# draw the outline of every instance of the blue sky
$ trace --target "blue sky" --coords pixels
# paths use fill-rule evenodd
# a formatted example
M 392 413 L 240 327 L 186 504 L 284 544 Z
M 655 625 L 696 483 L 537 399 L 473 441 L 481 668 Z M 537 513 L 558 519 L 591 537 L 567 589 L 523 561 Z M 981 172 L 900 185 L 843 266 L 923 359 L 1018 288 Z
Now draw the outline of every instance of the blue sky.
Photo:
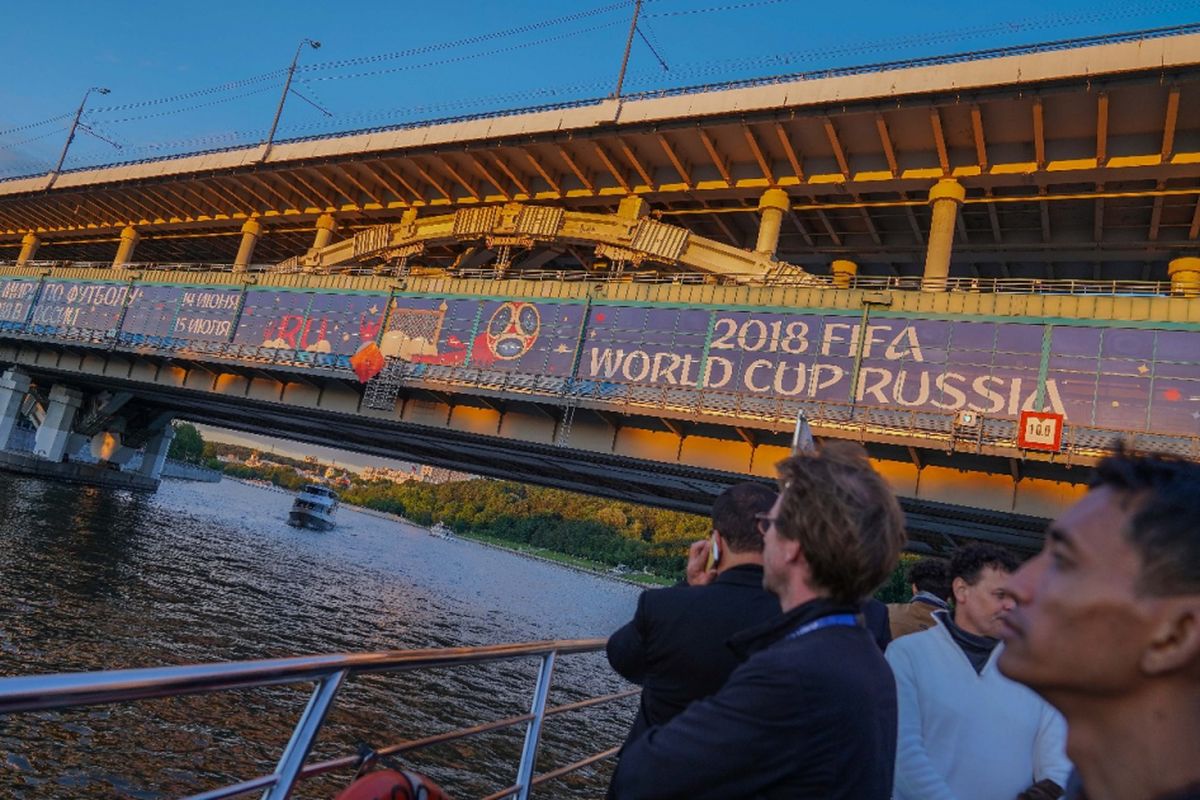
M 321 40 L 321 50 L 304 50 L 298 79 L 282 118 L 279 139 L 604 95 L 612 91 L 633 5 L 632 0 L 578 0 L 559 2 L 461 0 L 454 4 L 271 2 L 145 3 L 60 0 L 23 6 L 0 30 L 0 47 L 7 68 L 0 83 L 0 177 L 49 170 L 61 147 L 70 117 L 88 86 L 106 86 L 112 94 L 90 98 L 85 120 L 95 132 L 121 145 L 120 150 L 84 131 L 75 139 L 68 168 L 262 141 L 284 82 L 282 74 L 302 38 Z M 1008 0 L 1000 2 L 846 0 L 836 3 L 801 0 L 647 0 L 632 55 L 626 90 L 636 91 L 997 47 L 1200 21 L 1200 0 Z

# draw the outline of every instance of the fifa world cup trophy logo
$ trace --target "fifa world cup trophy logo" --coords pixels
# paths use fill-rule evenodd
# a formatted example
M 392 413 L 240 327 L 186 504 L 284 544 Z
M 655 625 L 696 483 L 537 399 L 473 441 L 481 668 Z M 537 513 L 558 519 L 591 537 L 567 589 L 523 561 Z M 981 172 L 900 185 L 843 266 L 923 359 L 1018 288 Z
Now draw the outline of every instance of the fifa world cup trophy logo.
M 535 305 L 522 302 L 505 302 L 494 312 L 487 325 L 486 332 L 486 343 L 488 350 L 499 360 L 513 360 L 521 357 L 532 347 L 539 334 L 541 322 L 540 315 Z

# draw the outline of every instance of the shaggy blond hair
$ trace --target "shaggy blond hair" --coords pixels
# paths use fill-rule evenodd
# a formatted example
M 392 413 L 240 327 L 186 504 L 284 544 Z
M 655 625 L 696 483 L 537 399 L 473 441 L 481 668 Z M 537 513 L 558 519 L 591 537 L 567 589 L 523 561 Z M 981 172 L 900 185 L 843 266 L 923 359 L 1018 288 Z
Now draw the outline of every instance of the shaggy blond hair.
M 819 452 L 797 454 L 777 464 L 782 501 L 775 524 L 778 535 L 800 543 L 810 569 L 813 588 L 825 592 L 838 602 L 858 602 L 870 595 L 884 582 L 895 568 L 906 539 L 903 513 L 892 491 L 869 463 L 866 451 L 856 443 L 827 442 Z

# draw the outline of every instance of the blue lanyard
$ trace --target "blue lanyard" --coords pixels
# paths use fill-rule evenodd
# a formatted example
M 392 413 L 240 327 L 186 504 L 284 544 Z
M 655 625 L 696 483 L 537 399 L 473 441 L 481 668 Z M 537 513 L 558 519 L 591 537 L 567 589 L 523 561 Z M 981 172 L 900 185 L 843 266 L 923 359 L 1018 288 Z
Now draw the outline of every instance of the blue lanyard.
M 835 614 L 815 620 L 800 627 L 789 634 L 785 639 L 796 639 L 825 628 L 838 626 L 851 627 L 859 627 L 857 615 L 849 614 Z

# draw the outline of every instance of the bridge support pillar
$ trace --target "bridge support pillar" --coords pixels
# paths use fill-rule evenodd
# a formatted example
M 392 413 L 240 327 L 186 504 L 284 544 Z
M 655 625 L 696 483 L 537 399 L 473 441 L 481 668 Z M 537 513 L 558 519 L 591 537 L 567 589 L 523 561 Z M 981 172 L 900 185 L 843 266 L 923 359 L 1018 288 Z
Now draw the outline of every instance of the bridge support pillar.
M 175 428 L 168 423 L 161 431 L 153 436 L 147 443 L 144 450 L 143 457 L 139 471 L 142 475 L 155 479 L 159 479 L 172 442 L 176 434 Z
M 24 235 L 21 241 L 21 248 L 16 262 L 17 266 L 22 266 L 34 258 L 41 242 L 40 237 L 36 234 L 31 232 Z
M 44 420 L 37 430 L 34 445 L 34 454 L 56 463 L 61 462 L 66 452 L 72 432 L 72 427 L 76 415 L 83 402 L 83 394 L 79 391 L 57 383 L 51 390 Z
M 331 214 L 321 214 L 316 221 L 316 231 L 312 247 L 314 249 L 321 249 L 328 246 L 331 242 L 337 227 L 337 221 Z
M 17 369 L 10 369 L 0 376 L 0 450 L 6 446 L 18 419 L 22 402 L 30 387 L 30 377 Z
M 634 195 L 630 195 L 625 197 L 620 201 L 618 206 L 617 215 L 623 217 L 636 220 L 644 217 L 649 214 L 649 204 L 641 197 Z
M 256 219 L 248 219 L 241 228 L 242 238 L 233 266 L 233 272 L 246 272 L 253 257 L 254 250 L 262 231 L 261 225 Z
M 932 219 L 928 242 L 922 287 L 924 291 L 938 292 L 946 290 L 954 236 L 959 209 L 965 198 L 965 189 L 958 181 L 951 179 L 942 179 L 929 192 L 929 202 L 932 207 Z
M 760 223 L 755 251 L 774 258 L 777 250 L 784 213 L 790 209 L 791 203 L 787 193 L 779 189 L 769 189 L 763 193 L 759 201 L 758 208 L 761 214 Z
M 844 289 L 849 288 L 856 276 L 858 269 L 857 263 L 849 260 L 840 259 L 832 261 L 831 270 L 834 288 Z
M 127 226 L 121 231 L 118 249 L 112 265 L 116 269 L 121 269 L 132 260 L 133 254 L 136 247 L 140 240 L 140 233 L 132 226 Z
M 1169 262 L 1167 271 L 1171 281 L 1171 294 L 1192 298 L 1200 296 L 1200 257 L 1183 257 L 1174 259 Z

